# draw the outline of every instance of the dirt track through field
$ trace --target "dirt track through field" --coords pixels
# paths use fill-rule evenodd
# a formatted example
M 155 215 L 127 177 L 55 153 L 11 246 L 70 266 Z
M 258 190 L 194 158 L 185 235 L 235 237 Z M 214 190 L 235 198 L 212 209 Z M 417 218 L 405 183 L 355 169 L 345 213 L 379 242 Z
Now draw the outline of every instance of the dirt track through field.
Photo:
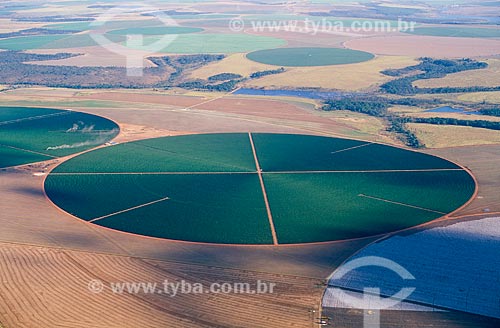
M 255 161 L 257 172 L 259 178 L 265 204 L 268 217 L 274 245 L 278 245 L 278 242 L 277 235 L 272 215 L 271 209 L 269 203 L 265 186 L 264 181 L 262 175 L 262 170 L 261 170 L 253 139 L 252 134 L 248 133 L 249 138 L 253 154 Z

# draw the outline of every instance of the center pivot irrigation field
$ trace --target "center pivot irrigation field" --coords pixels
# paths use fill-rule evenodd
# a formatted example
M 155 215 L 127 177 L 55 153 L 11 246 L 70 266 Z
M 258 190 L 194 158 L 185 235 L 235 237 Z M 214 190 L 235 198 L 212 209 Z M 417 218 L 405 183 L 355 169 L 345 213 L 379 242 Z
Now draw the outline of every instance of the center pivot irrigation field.
M 42 108 L 10 107 L 0 107 L 0 168 L 20 165 L 47 160 L 83 151 L 104 143 L 114 138 L 119 132 L 118 126 L 112 121 L 93 115 L 65 110 L 61 110 Z
M 363 237 L 399 230 L 435 219 L 455 210 L 470 199 L 475 189 L 474 181 L 467 171 L 456 165 L 440 158 L 388 146 L 360 141 L 304 135 L 242 133 L 194 135 L 151 139 L 103 148 L 83 154 L 60 165 L 45 180 L 46 193 L 55 204 L 71 214 L 94 224 L 127 232 L 156 237 L 188 241 L 234 244 L 285 244 L 329 241 Z
M 247 58 L 260 63 L 281 66 L 297 67 L 316 66 L 337 65 L 358 63 L 370 60 L 374 58 L 373 54 L 366 52 L 341 48 L 310 48 L 304 47 L 302 48 L 281 48 L 260 50 L 247 54 Z

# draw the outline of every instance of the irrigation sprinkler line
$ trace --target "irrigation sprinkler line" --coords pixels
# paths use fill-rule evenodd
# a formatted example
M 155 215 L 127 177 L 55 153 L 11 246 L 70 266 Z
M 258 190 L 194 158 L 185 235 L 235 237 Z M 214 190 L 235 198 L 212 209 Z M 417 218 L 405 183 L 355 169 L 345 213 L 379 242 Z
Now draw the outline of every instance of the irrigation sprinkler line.
M 364 147 L 375 144 L 371 142 L 369 143 L 367 143 L 351 147 L 335 151 L 331 152 L 331 154 L 335 154 L 351 150 Z
M 260 181 L 262 191 L 265 204 L 269 222 L 270 226 L 274 245 L 278 245 L 277 235 L 273 219 L 272 214 L 269 203 L 262 174 L 262 170 L 259 163 L 252 135 L 251 133 L 248 133 L 249 139 L 251 146 L 254 158 L 258 176 Z
M 385 199 L 367 195 L 363 194 L 360 194 L 357 196 L 380 201 L 403 206 L 417 209 L 435 213 L 443 215 L 446 215 L 447 213 L 442 212 L 417 206 L 412 205 L 399 202 L 397 202 Z
M 131 211 L 157 203 L 165 201 L 170 199 L 169 197 L 166 197 L 150 202 L 140 205 L 133 207 L 120 211 L 103 216 L 88 221 L 89 223 L 93 223 L 100 220 L 117 215 L 125 213 Z
M 64 115 L 68 115 L 72 113 L 72 111 L 62 111 L 64 112 L 51 114 L 36 116 L 30 117 L 13 120 L 8 121 L 4 121 L 0 122 L 0 126 L 17 123 L 25 121 L 29 121 L 47 118 L 50 117 L 60 116 Z
M 74 176 L 83 175 L 81 176 L 90 175 L 224 175 L 239 174 L 237 175 L 244 174 L 255 174 L 258 172 L 248 171 L 249 172 L 241 171 L 234 172 L 228 171 L 224 172 L 60 172 L 50 173 L 50 175 L 57 176 Z
M 387 173 L 410 172 L 425 172 L 458 171 L 465 171 L 462 169 L 389 169 L 385 170 L 323 170 L 313 171 L 315 170 L 309 171 L 267 171 L 263 174 L 305 174 L 328 173 Z
M 173 171 L 167 172 L 162 171 L 160 172 L 55 172 L 49 174 L 56 176 L 88 175 L 215 175 L 248 174 L 258 174 L 258 171 L 218 171 L 210 172 L 212 171 L 189 172 L 177 172 Z M 335 170 L 305 171 L 272 171 L 260 172 L 263 174 L 314 174 L 337 173 L 387 173 L 410 172 L 420 172 L 463 171 L 463 169 L 416 169 L 400 170 L 396 169 L 394 170 Z
M 35 154 L 44 156 L 49 157 L 55 159 L 59 158 L 59 157 L 51 155 L 44 153 L 39 152 L 26 149 L 12 146 L 3 144 L 0 144 L 0 147 L 10 148 L 16 150 L 22 151 Z

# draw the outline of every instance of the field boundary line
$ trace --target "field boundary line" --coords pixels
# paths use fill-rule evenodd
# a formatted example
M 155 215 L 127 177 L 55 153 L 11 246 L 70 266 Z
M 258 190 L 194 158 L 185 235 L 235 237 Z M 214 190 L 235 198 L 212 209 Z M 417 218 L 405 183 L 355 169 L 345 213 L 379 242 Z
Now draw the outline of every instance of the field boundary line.
M 367 143 L 351 147 L 335 151 L 331 152 L 331 154 L 335 154 L 351 150 L 368 146 L 375 144 L 372 142 L 368 142 L 370 143 Z
M 237 175 L 244 174 L 255 174 L 258 172 L 248 171 L 249 172 L 243 171 L 236 171 L 234 172 L 229 171 L 225 172 L 60 172 L 50 173 L 50 175 L 59 176 L 69 176 L 84 175 L 82 176 L 89 175 L 224 175 L 239 174 Z
M 417 209 L 435 213 L 443 215 L 446 215 L 447 213 L 442 212 L 417 206 L 399 202 L 397 202 L 381 198 L 367 195 L 363 194 L 360 194 L 357 196 L 380 201 L 403 206 Z
M 267 174 L 312 174 L 319 173 L 317 174 L 326 173 L 387 173 L 410 172 L 429 172 L 464 171 L 464 169 L 405 169 L 390 169 L 386 170 L 320 170 L 316 171 L 312 170 L 302 171 L 267 171 L 262 173 Z
M 229 92 L 223 94 L 217 97 L 202 101 L 202 102 L 183 108 L 183 110 L 188 110 L 193 109 L 199 106 L 201 106 L 205 104 L 219 100 L 227 96 L 229 96 L 233 94 L 242 88 L 240 87 L 237 88 Z
M 251 133 L 248 133 L 249 139 L 251 146 L 254 158 L 258 176 L 260 181 L 262 191 L 267 213 L 274 245 L 278 245 L 277 235 L 273 219 L 272 214 L 269 203 L 262 174 L 262 170 L 259 163 L 252 135 Z
M 186 171 L 180 172 L 170 171 L 168 172 L 163 171 L 159 172 L 55 172 L 50 174 L 55 176 L 88 175 L 210 175 L 253 174 L 258 174 L 259 172 L 255 171 L 216 171 L 184 172 Z M 407 170 L 334 170 L 304 171 L 271 171 L 261 172 L 263 174 L 310 174 L 341 173 L 386 173 L 409 172 L 420 172 L 463 171 L 463 169 L 409 169 Z M 39 154 L 57 158 L 57 157 L 41 153 Z
M 48 157 L 55 159 L 59 158 L 59 157 L 51 155 L 44 153 L 39 152 L 26 149 L 21 148 L 8 145 L 2 144 L 0 144 L 0 147 L 10 148 L 13 149 L 26 152 L 40 155 Z
M 64 115 L 68 115 L 72 113 L 72 111 L 67 110 L 60 113 L 58 113 L 43 115 L 36 116 L 24 118 L 13 120 L 8 121 L 4 121 L 0 122 L 0 126 L 17 123 L 25 121 L 29 121 L 47 118 L 50 117 L 60 116 Z
M 87 221 L 90 223 L 93 223 L 100 220 L 107 218 L 124 213 L 131 211 L 161 202 L 171 199 L 169 197 L 165 197 L 151 202 L 150 202 L 140 205 L 123 210 L 116 212 L 103 216 Z

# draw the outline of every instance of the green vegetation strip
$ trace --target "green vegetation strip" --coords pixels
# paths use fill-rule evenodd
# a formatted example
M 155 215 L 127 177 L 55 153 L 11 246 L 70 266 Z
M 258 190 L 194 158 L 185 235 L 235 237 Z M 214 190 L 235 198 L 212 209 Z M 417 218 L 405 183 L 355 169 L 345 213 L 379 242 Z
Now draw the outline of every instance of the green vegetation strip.
M 245 34 L 223 34 L 201 33 L 193 33 L 191 34 L 181 34 L 170 43 L 160 50 L 161 52 L 181 54 L 222 53 L 228 53 L 245 52 L 278 47 L 286 44 L 285 40 L 273 37 L 251 35 Z M 138 48 L 148 50 L 150 46 L 156 42 L 161 40 L 161 36 L 146 36 L 144 39 L 144 46 Z
M 354 50 L 338 48 L 281 48 L 277 49 L 262 50 L 250 53 L 247 56 L 248 59 L 261 63 L 280 66 L 321 66 L 347 64 L 363 62 L 374 58 L 374 55 L 366 52 Z
M 440 26 L 438 27 L 420 27 L 416 28 L 412 31 L 408 31 L 407 33 L 417 35 L 433 36 L 448 37 L 455 37 L 478 38 L 500 38 L 500 29 L 496 28 L 482 28 L 460 27 L 446 27 Z
M 154 35 L 175 34 L 179 34 L 196 33 L 204 30 L 201 28 L 187 27 L 175 26 L 159 26 L 155 27 L 135 27 L 124 29 L 114 30 L 107 33 L 113 35 Z

